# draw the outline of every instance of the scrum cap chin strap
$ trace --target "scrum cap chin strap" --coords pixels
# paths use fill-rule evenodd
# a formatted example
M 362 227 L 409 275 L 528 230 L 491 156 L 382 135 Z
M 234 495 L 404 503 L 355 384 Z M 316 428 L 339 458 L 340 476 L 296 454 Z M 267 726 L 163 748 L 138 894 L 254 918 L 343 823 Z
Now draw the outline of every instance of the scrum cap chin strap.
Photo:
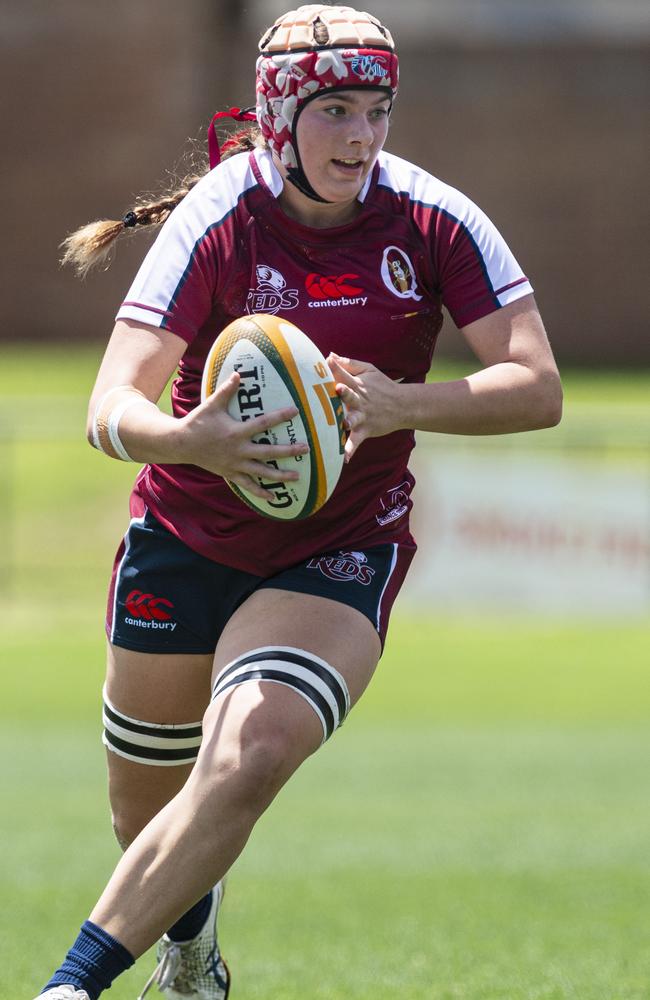
M 227 118 L 240 122 L 258 120 L 253 109 L 241 109 L 234 107 L 226 111 L 214 113 L 208 128 L 208 144 L 210 169 L 216 167 L 221 161 L 221 153 L 236 143 L 237 133 L 228 139 L 220 146 L 217 133 L 216 124 L 217 120 Z M 290 181 L 303 193 L 309 197 L 320 202 L 329 203 L 317 194 L 309 183 L 301 167 L 287 169 L 287 175 Z M 133 222 L 125 222 L 125 225 L 135 225 L 137 221 L 134 214 L 130 213 L 133 217 Z

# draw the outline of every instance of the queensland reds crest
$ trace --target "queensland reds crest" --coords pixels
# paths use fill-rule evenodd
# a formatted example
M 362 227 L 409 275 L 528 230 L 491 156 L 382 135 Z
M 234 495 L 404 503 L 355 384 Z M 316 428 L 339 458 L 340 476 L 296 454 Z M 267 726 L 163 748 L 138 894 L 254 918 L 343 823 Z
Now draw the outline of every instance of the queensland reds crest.
M 320 570 L 322 574 L 330 579 L 340 582 L 356 582 L 366 586 L 371 583 L 375 570 L 367 564 L 367 558 L 364 553 L 352 551 L 341 551 L 335 556 L 324 556 L 312 559 L 306 564 L 308 569 L 315 569 Z
M 423 296 L 417 293 L 417 280 L 414 267 L 406 252 L 395 246 L 387 246 L 383 253 L 381 269 L 381 274 L 384 284 L 393 294 L 402 299 L 413 299 L 419 302 Z
M 410 498 L 411 484 L 405 480 L 398 486 L 390 490 L 380 498 L 380 502 L 381 510 L 376 516 L 377 523 L 382 526 L 393 522 L 401 517 L 408 512 L 410 505 Z
M 257 264 L 256 269 L 257 288 L 249 288 L 246 307 L 248 313 L 264 313 L 275 314 L 281 309 L 285 311 L 296 308 L 299 302 L 299 290 L 286 288 L 287 283 L 282 274 L 276 269 L 264 264 Z

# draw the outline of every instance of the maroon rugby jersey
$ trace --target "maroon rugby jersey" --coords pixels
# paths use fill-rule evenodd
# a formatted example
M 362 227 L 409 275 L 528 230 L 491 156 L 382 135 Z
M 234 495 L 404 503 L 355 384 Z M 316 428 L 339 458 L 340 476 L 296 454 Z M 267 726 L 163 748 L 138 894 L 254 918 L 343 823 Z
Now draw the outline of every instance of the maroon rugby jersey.
M 460 328 L 533 291 L 497 229 L 470 200 L 424 171 L 392 155 L 382 152 L 360 195 L 362 210 L 352 223 L 330 229 L 312 229 L 287 217 L 276 202 L 283 182 L 266 150 L 232 156 L 202 179 L 173 212 L 147 256 L 117 317 L 168 329 L 189 344 L 172 389 L 174 414 L 181 417 L 198 404 L 205 356 L 217 335 L 229 322 L 247 312 L 279 314 L 304 330 L 326 356 L 331 351 L 374 364 L 393 379 L 423 383 L 429 370 L 444 306 Z M 140 515 L 143 501 L 162 523 L 199 554 L 264 577 L 319 553 L 396 542 L 412 544 L 408 522 L 414 480 L 407 467 L 415 436 L 410 430 L 364 441 L 344 471 L 331 499 L 313 517 L 297 522 L 270 521 L 247 507 L 220 478 L 191 465 L 150 465 L 139 473 L 132 499 L 133 514 Z

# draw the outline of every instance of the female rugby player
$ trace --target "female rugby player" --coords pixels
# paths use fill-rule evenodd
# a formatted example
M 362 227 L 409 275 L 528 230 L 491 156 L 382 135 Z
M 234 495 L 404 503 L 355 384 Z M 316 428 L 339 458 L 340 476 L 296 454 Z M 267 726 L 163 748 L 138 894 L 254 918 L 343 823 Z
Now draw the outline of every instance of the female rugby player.
M 68 954 L 40 993 L 51 1000 L 93 1000 L 158 939 L 158 964 L 149 981 L 171 1000 L 226 1000 L 231 978 L 217 946 L 215 924 L 224 877 L 245 845 L 253 825 L 291 775 L 334 731 L 362 695 L 380 658 L 391 608 L 416 548 L 408 527 L 413 479 L 407 467 L 415 432 L 494 434 L 551 426 L 560 419 L 561 391 L 558 373 L 528 280 L 495 227 L 470 200 L 418 167 L 383 151 L 398 83 L 398 62 L 391 34 L 376 18 L 351 8 L 310 5 L 284 15 L 262 38 L 257 66 L 257 130 L 234 143 L 204 177 L 159 203 L 139 204 L 119 222 L 88 226 L 68 240 L 67 258 L 85 270 L 122 230 L 165 221 L 117 316 L 89 405 L 89 439 L 111 457 L 142 463 L 131 498 L 131 522 L 116 559 L 107 607 L 108 659 L 104 716 L 111 804 L 123 857 Z M 251 443 L 256 432 L 295 415 L 291 408 L 239 424 L 226 411 L 239 379 L 235 374 L 210 398 L 200 403 L 201 374 L 208 349 L 225 324 L 247 312 L 274 312 L 301 327 L 328 357 L 346 408 L 349 433 L 344 471 L 332 498 L 312 517 L 296 523 L 269 522 L 244 505 L 226 484 L 226 478 L 262 497 L 267 460 L 283 461 L 308 449 L 302 441 L 287 447 Z M 445 306 L 480 362 L 475 375 L 447 383 L 425 382 Z M 176 368 L 172 416 L 157 408 L 163 388 Z M 346 575 L 331 571 L 343 559 Z

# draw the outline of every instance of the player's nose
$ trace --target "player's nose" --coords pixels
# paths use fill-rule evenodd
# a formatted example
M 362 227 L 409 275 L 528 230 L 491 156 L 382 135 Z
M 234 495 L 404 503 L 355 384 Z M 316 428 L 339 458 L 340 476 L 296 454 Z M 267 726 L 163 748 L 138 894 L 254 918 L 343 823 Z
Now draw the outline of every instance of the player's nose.
M 350 125 L 348 137 L 349 144 L 359 143 L 365 146 L 369 146 L 373 143 L 375 136 L 372 126 L 365 113 L 361 113 L 350 116 Z

